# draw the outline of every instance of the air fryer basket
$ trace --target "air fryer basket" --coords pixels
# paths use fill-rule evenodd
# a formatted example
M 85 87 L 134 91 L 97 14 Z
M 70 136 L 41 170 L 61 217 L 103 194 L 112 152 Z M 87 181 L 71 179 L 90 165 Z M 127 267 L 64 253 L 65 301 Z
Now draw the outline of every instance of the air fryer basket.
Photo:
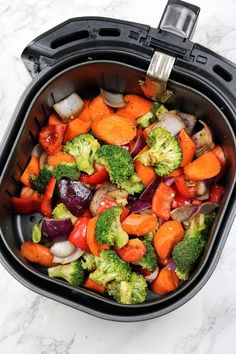
M 116 42 L 112 50 L 103 48 L 83 51 L 56 60 L 51 67 L 47 67 L 38 75 L 27 89 L 16 109 L 1 152 L 0 209 L 0 236 L 0 259 L 4 265 L 14 277 L 26 286 L 39 293 L 73 307 L 102 318 L 123 321 L 132 321 L 149 319 L 160 316 L 182 305 L 198 292 L 210 276 L 218 261 L 234 217 L 236 166 L 235 117 L 235 108 L 232 102 L 229 86 L 235 83 L 236 71 L 232 64 L 204 49 L 204 54 L 208 59 L 208 65 L 217 63 L 224 70 L 218 73 L 203 66 L 199 70 L 199 64 L 195 64 L 183 62 L 183 58 L 178 58 L 172 71 L 168 83 L 168 88 L 173 90 L 174 94 L 167 104 L 169 108 L 178 108 L 185 112 L 196 114 L 197 118 L 209 123 L 217 142 L 222 146 L 228 162 L 224 196 L 211 231 L 205 251 L 188 282 L 184 283 L 174 292 L 161 297 L 154 295 L 150 292 L 147 300 L 144 304 L 136 305 L 119 305 L 109 298 L 104 297 L 82 288 L 75 288 L 59 280 L 49 279 L 44 269 L 30 264 L 22 258 L 19 249 L 22 242 L 30 239 L 32 225 L 40 218 L 40 214 L 28 215 L 15 215 L 12 210 L 11 203 L 11 196 L 16 195 L 20 188 L 19 179 L 29 160 L 33 146 L 37 143 L 39 131 L 45 124 L 52 110 L 52 105 L 75 91 L 83 97 L 89 98 L 95 96 L 99 91 L 100 87 L 117 92 L 143 94 L 139 82 L 144 80 L 153 48 L 149 54 L 144 48 L 142 54 L 132 49 L 127 54 L 117 49 Z M 192 51 L 203 51 L 202 47 L 193 47 Z M 228 71 L 233 78 L 227 83 Z M 37 47 L 33 44 L 35 56 Z M 138 25 L 127 23 L 130 27 Z M 208 73 L 208 77 L 204 74 L 205 69 Z M 85 61 L 85 55 L 90 61 Z M 26 66 L 30 62 L 25 60 Z M 27 48 L 24 53 L 29 53 Z

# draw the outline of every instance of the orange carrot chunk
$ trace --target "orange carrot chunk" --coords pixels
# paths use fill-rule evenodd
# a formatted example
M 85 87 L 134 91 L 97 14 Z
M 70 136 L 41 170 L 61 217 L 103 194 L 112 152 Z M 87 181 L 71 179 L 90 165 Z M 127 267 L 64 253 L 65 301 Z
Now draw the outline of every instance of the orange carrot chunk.
M 110 247 L 109 245 L 105 244 L 99 244 L 96 238 L 95 229 L 96 224 L 98 217 L 98 216 L 91 218 L 88 223 L 87 229 L 87 233 L 86 237 L 88 246 L 92 253 L 93 254 L 97 256 L 99 256 L 102 250 L 105 249 L 109 249 Z
M 168 270 L 167 268 L 162 268 L 159 273 L 157 277 L 151 284 L 151 289 L 155 294 L 162 295 L 166 294 L 173 291 L 177 289 L 179 285 L 179 280 L 175 272 L 175 271 Z
M 152 215 L 147 215 L 135 214 L 133 213 L 128 216 L 122 223 L 122 227 L 124 231 L 130 235 L 142 236 L 158 228 L 158 224 L 156 216 Z
M 105 286 L 102 285 L 89 278 L 87 278 L 84 283 L 83 286 L 88 289 L 99 293 L 104 293 L 105 291 Z
M 196 151 L 196 146 L 192 139 L 190 137 L 186 132 L 185 130 L 182 130 L 179 135 L 178 139 L 182 152 L 183 156 L 181 165 L 179 166 L 184 167 L 192 161 Z
M 39 173 L 40 172 L 39 161 L 35 156 L 31 156 L 31 157 L 30 161 L 22 175 L 20 179 L 20 180 L 25 186 L 30 187 L 31 187 L 30 180 L 29 180 L 32 175 L 37 176 Z
M 92 124 L 92 121 L 90 120 L 83 120 L 78 117 L 79 118 L 76 118 L 67 124 L 66 131 L 65 133 L 63 142 L 66 143 L 66 142 L 71 140 L 78 135 L 85 133 L 88 133 L 91 128 Z
M 58 152 L 53 155 L 48 156 L 48 165 L 54 167 L 60 164 L 67 163 L 75 163 L 75 158 L 71 155 L 69 153 L 63 152 Z
M 90 117 L 91 120 L 94 121 L 98 119 L 99 120 L 103 118 L 108 115 L 110 115 L 115 112 L 114 111 L 114 110 L 105 103 L 101 95 L 99 95 L 93 99 L 90 103 L 88 108 Z
M 140 178 L 143 184 L 146 186 L 153 180 L 156 178 L 156 174 L 153 167 L 151 166 L 144 166 L 137 158 L 134 162 L 135 166 L 135 169 L 137 174 Z M 140 152 L 140 154 L 148 150 L 148 148 L 146 145 Z
M 215 156 L 213 152 L 210 151 L 205 153 L 195 160 L 186 166 L 184 168 L 184 173 L 186 177 L 190 180 L 197 181 L 199 181 L 207 179 L 214 177 L 220 173 L 221 169 L 221 165 L 219 159 Z
M 136 128 L 134 124 L 130 119 L 113 114 L 105 117 L 99 120 L 98 119 L 94 121 L 92 126 L 92 130 L 96 137 L 106 142 L 106 143 L 120 145 L 124 145 L 128 143 L 135 137 L 136 133 Z
M 169 221 L 161 225 L 156 234 L 154 237 L 154 246 L 157 254 L 161 259 L 165 259 L 170 258 L 173 248 L 176 244 L 177 243 L 181 241 L 184 235 L 184 230 L 180 222 L 176 221 Z
M 150 101 L 144 98 L 134 94 L 130 94 L 125 96 L 125 100 L 127 103 L 127 105 L 117 110 L 117 114 L 128 118 L 133 116 L 135 120 L 136 119 L 141 116 L 147 113 L 153 106 L 153 102 Z
M 39 264 L 46 267 L 50 267 L 53 266 L 53 256 L 48 248 L 40 244 L 31 242 L 24 242 L 21 246 L 21 253 L 24 258 L 31 262 Z

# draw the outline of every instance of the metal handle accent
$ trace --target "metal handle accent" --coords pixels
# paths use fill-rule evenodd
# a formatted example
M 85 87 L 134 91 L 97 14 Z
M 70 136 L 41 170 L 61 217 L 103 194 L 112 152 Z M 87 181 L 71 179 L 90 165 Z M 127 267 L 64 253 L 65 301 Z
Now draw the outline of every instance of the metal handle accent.
M 155 99 L 157 98 L 162 101 L 167 98 L 166 95 L 167 95 L 166 86 L 168 80 L 174 64 L 175 58 L 169 55 L 159 52 L 155 51 L 147 71 L 145 82 L 141 82 L 141 87 L 145 95 L 146 96 Z

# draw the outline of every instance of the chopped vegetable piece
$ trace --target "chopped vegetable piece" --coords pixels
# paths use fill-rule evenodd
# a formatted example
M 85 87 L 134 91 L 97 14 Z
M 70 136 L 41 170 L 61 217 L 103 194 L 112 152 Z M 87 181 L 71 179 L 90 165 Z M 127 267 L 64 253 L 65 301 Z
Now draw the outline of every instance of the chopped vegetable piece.
M 109 179 L 109 174 L 106 169 L 107 168 L 103 167 L 101 169 L 89 176 L 85 174 L 81 175 L 80 180 L 82 183 L 87 184 L 93 186 L 99 184 L 101 184 L 105 182 Z
M 162 268 L 158 274 L 157 278 L 151 283 L 151 290 L 156 294 L 160 295 L 164 295 L 177 289 L 179 285 L 179 280 L 175 272 L 175 271 L 168 270 L 167 268 Z
M 126 106 L 126 101 L 125 103 L 123 94 L 111 92 L 103 89 L 101 89 L 101 95 L 105 103 L 109 106 L 115 108 L 120 108 Z
M 74 245 L 87 252 L 90 252 L 90 250 L 87 243 L 87 231 L 88 223 L 90 219 L 85 217 L 79 217 L 76 222 L 73 229 L 68 238 L 69 241 Z
M 114 298 L 118 303 L 125 304 L 138 304 L 142 303 L 146 300 L 147 294 L 147 283 L 145 279 L 141 274 L 137 274 L 133 272 L 131 276 L 129 281 L 114 281 L 108 284 L 107 288 L 108 294 Z
M 58 125 L 48 125 L 43 128 L 42 129 L 39 134 L 39 141 L 41 145 L 49 155 L 53 155 L 57 152 L 58 152 L 62 150 L 62 144 L 65 128 L 65 126 L 61 124 L 56 124 Z
M 41 227 L 41 223 L 33 225 L 32 230 L 32 235 L 31 233 L 32 241 L 35 243 L 39 243 L 41 241 L 42 235 Z
M 153 102 L 150 101 L 144 98 L 134 94 L 130 94 L 125 96 L 125 102 L 127 102 L 127 105 L 123 108 L 118 109 L 117 113 L 121 116 L 126 117 L 133 116 L 135 120 L 139 117 L 143 116 L 145 114 L 150 111 L 150 110 L 153 106 Z
M 43 266 L 47 267 L 51 267 L 53 264 L 53 256 L 48 248 L 38 243 L 30 242 L 23 242 L 21 246 L 21 253 L 24 258 L 33 263 L 36 263 Z
M 91 128 L 92 124 L 92 120 L 84 120 L 79 117 L 68 123 L 65 133 L 63 141 L 65 143 L 69 141 L 82 134 L 85 134 L 89 132 Z
M 61 118 L 63 122 L 63 123 L 67 123 L 71 120 L 72 120 L 80 113 L 83 108 L 84 103 L 82 99 L 76 93 L 72 93 L 71 95 L 53 105 L 54 110 L 56 111 Z
M 91 102 L 89 106 L 89 110 L 90 118 L 92 121 L 99 120 L 103 118 L 108 115 L 110 115 L 115 112 L 114 111 L 114 110 L 105 103 L 101 95 L 96 96 Z
M 12 197 L 12 204 L 15 212 L 21 214 L 26 214 L 36 212 L 40 212 L 41 210 L 42 196 L 36 192 L 34 194 L 28 197 Z
M 107 143 L 111 144 L 122 145 L 128 144 L 136 135 L 136 128 L 134 123 L 130 119 L 120 116 L 116 114 L 105 116 L 105 117 L 99 120 L 94 121 L 92 125 L 92 130 L 96 137 L 102 140 Z
M 105 286 L 99 284 L 90 278 L 87 278 L 84 283 L 83 286 L 88 289 L 102 294 L 105 292 Z
M 146 252 L 146 248 L 141 240 L 137 238 L 133 238 L 135 239 L 130 239 L 126 245 L 119 249 L 116 249 L 116 251 L 120 258 L 129 263 L 130 262 L 136 262 L 140 260 L 145 254 Z
M 56 266 L 57 267 L 52 267 L 48 269 L 48 274 L 50 278 L 61 278 L 68 282 L 70 284 L 74 286 L 82 286 L 84 279 L 85 274 L 80 261 L 75 261 L 68 264 Z
M 174 246 L 183 239 L 184 235 L 184 230 L 182 226 L 181 222 L 175 221 L 169 221 L 161 225 L 156 234 L 154 237 L 154 245 L 157 255 L 162 259 L 170 258 L 171 254 L 172 251 Z
M 98 218 L 97 216 L 96 216 L 89 220 L 87 228 L 87 243 L 90 250 L 95 256 L 99 256 L 103 249 L 108 249 L 111 247 L 107 244 L 99 244 L 96 238 L 95 229 L 95 228 Z
M 134 262 L 135 265 L 137 265 L 141 266 L 143 270 L 147 270 L 150 272 L 154 272 L 157 267 L 157 256 L 154 248 L 152 244 L 152 241 L 149 240 L 147 236 L 143 238 L 143 243 L 146 249 L 146 253 L 139 260 Z
M 73 224 L 69 218 L 63 219 L 59 219 L 43 218 L 42 223 L 42 236 L 43 242 L 53 242 L 59 239 L 66 237 L 68 237 L 71 232 L 73 228 Z
M 151 166 L 146 166 L 142 164 L 142 162 L 137 159 L 135 161 L 135 169 L 137 174 L 140 178 L 145 187 L 146 186 L 147 186 L 155 179 L 156 175 L 156 174 L 153 167 Z M 149 149 L 148 148 L 149 147 L 146 147 L 141 150 L 140 153 L 141 154 Z
M 30 179 L 31 176 L 38 176 L 39 172 L 40 172 L 39 161 L 35 156 L 31 156 L 31 157 L 30 161 L 23 173 L 20 179 L 20 180 L 25 186 L 29 187 L 31 186 Z
M 211 178 L 216 176 L 220 173 L 221 167 L 220 163 L 217 157 L 210 151 L 205 153 L 191 163 L 184 167 L 184 173 L 186 177 L 190 180 L 197 181 L 199 181 Z
M 192 139 L 190 137 L 186 132 L 185 130 L 182 130 L 179 135 L 178 138 L 179 143 L 182 151 L 183 157 L 180 167 L 184 167 L 191 162 L 192 162 L 193 159 L 196 151 L 196 146 Z
M 57 165 L 64 164 L 75 164 L 75 158 L 71 155 L 65 152 L 60 151 L 53 155 L 48 156 L 48 160 L 47 162 L 49 166 L 56 167 Z
M 73 224 L 75 223 L 77 219 L 66 207 L 63 203 L 59 203 L 53 210 L 52 213 L 52 217 L 55 219 L 63 219 L 70 218 Z
M 142 236 L 156 229 L 157 229 L 158 225 L 157 219 L 155 215 L 146 215 L 134 214 L 130 214 L 122 223 L 122 227 L 124 231 L 128 233 L 130 235 Z
M 180 194 L 187 198 L 191 198 L 191 194 L 186 184 L 185 180 L 183 176 L 178 176 L 180 177 L 176 177 L 174 181 L 175 183 L 175 185 L 177 189 Z
M 157 127 L 152 130 L 149 135 L 147 141 L 149 148 L 150 149 L 140 154 L 135 157 L 142 162 L 145 166 L 153 165 L 155 171 L 159 176 L 163 176 L 170 173 L 174 170 L 179 167 L 182 161 L 182 153 L 179 145 L 176 139 L 165 129 L 161 127 Z
M 75 157 L 76 163 L 78 169 L 89 174 L 89 175 L 93 174 L 94 170 L 93 163 L 94 165 L 95 154 L 98 149 L 99 149 L 100 145 L 98 141 L 90 134 L 82 134 L 78 136 L 77 136 L 72 140 L 65 145 L 63 150 L 69 153 Z
M 220 185 L 216 184 L 212 186 L 210 190 L 209 202 L 217 203 L 219 204 L 224 193 L 224 187 Z
M 127 243 L 129 238 L 127 233 L 122 229 L 120 219 L 123 209 L 119 206 L 115 206 L 103 212 L 98 218 L 95 229 L 96 237 L 99 244 L 115 245 L 119 248 L 123 247 Z
M 44 194 L 42 198 L 41 207 L 41 213 L 45 216 L 50 218 L 52 215 L 52 200 L 54 191 L 56 184 L 56 179 L 55 177 L 51 177 L 45 190 Z
M 43 167 L 43 169 L 41 169 L 39 175 L 37 176 L 31 176 L 30 179 L 30 183 L 33 189 L 34 189 L 40 193 L 41 194 L 43 194 L 49 181 L 53 174 L 53 172 L 46 167 Z
M 157 216 L 167 221 L 170 217 L 170 212 L 172 203 L 175 196 L 175 192 L 171 187 L 166 185 L 165 183 L 161 182 L 157 188 L 152 199 L 152 212 Z

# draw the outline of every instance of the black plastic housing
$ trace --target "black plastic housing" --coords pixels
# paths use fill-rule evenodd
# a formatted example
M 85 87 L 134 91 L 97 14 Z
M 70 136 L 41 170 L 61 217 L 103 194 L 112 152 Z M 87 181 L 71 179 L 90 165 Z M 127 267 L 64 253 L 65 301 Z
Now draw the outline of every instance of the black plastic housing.
M 41 294 L 83 311 L 102 318 L 119 321 L 135 321 L 151 319 L 167 313 L 182 305 L 198 292 L 208 279 L 216 267 L 235 215 L 236 182 L 236 142 L 235 138 L 236 124 L 236 67 L 230 62 L 205 48 L 186 39 L 164 31 L 140 24 L 110 19 L 89 17 L 72 19 L 60 25 L 37 38 L 23 51 L 22 58 L 28 70 L 34 78 L 19 101 L 1 146 L 0 155 L 0 193 L 1 197 L 0 210 L 0 260 L 9 272 L 24 285 Z M 11 196 L 16 194 L 20 188 L 19 178 L 29 160 L 32 148 L 36 144 L 39 131 L 44 124 L 52 110 L 52 105 L 74 91 L 86 97 L 90 97 L 96 94 L 100 87 L 119 92 L 132 92 L 142 95 L 142 90 L 138 84 L 139 80 L 143 80 L 152 56 L 155 50 L 162 51 L 175 57 L 176 61 L 167 86 L 174 91 L 174 95 L 168 103 L 170 107 L 177 107 L 186 112 L 192 113 L 209 124 L 213 131 L 217 142 L 222 146 L 228 162 L 226 191 L 210 234 L 205 252 L 188 282 L 184 283 L 175 292 L 162 297 L 155 296 L 150 293 L 146 303 L 139 305 L 121 305 L 108 298 L 93 293 L 83 288 L 74 288 L 64 282 L 48 278 L 44 270 L 25 261 L 21 256 L 19 250 L 21 242 L 30 239 L 31 227 L 40 215 L 14 215 L 11 206 Z M 175 1 L 182 6 L 183 2 Z M 198 16 L 198 9 L 194 7 Z

